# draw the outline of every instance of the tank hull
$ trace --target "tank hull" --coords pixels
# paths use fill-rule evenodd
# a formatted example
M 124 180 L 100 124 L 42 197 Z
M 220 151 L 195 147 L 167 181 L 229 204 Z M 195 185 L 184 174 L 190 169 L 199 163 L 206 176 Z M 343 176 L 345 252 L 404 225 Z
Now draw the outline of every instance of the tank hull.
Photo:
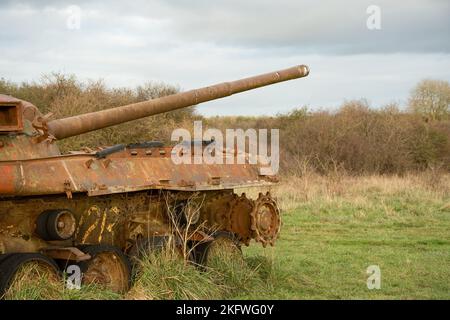
M 172 147 L 163 148 L 129 149 L 111 155 L 104 159 L 98 159 L 95 154 L 84 153 L 27 160 L 9 161 L 0 161 L 0 175 L 2 179 L 0 186 L 0 196 L 22 196 L 85 193 L 91 196 L 147 190 L 161 189 L 165 190 L 196 191 L 218 190 L 252 186 L 269 186 L 278 180 L 274 176 L 262 175 L 259 165 L 243 164 L 175 164 L 171 158 Z

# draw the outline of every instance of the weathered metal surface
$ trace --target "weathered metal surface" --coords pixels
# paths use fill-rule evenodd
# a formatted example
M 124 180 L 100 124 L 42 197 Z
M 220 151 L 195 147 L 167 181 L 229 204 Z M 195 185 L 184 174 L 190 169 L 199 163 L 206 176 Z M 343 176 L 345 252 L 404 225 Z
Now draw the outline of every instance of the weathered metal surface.
M 0 195 L 21 196 L 57 194 L 70 192 L 75 193 L 87 193 L 91 196 L 155 189 L 178 190 L 190 191 L 232 189 L 238 187 L 261 185 L 269 185 L 273 183 L 274 178 L 260 175 L 260 169 L 258 165 L 244 164 L 181 164 L 175 165 L 170 157 L 170 147 L 163 155 L 159 152 L 163 148 L 156 148 L 148 156 L 143 151 L 133 156 L 129 155 L 134 151 L 128 150 L 112 155 L 105 159 L 97 159 L 94 154 L 79 154 L 31 160 L 15 161 L 0 161 L 0 175 L 2 179 L 0 186 Z
M 198 89 L 171 95 L 156 99 L 115 108 L 81 115 L 63 119 L 50 121 L 48 124 L 49 133 L 58 139 L 62 139 L 95 130 L 115 125 L 129 121 L 194 105 L 204 102 L 225 97 L 237 93 L 285 81 L 308 76 L 309 70 L 307 66 L 301 65 L 295 67 L 243 79 L 235 81 L 222 83 Z
M 124 250 L 140 236 L 150 237 L 154 234 L 169 234 L 171 230 L 166 212 L 167 208 L 174 205 L 174 201 L 166 202 L 166 195 L 161 191 L 157 191 L 153 194 L 144 191 L 127 194 L 117 194 L 106 196 L 88 197 L 82 194 L 75 194 L 71 200 L 64 195 L 0 199 L 0 253 L 11 252 L 36 252 L 51 249 L 72 247 L 73 245 L 102 243 L 116 246 Z M 61 241 L 43 241 L 36 233 L 36 221 L 43 212 L 56 208 L 63 208 L 74 213 L 77 225 L 73 238 Z
M 209 228 L 229 231 L 236 235 L 240 241 L 247 245 L 249 244 L 251 239 L 261 243 L 265 248 L 268 244 L 273 246 L 279 234 L 281 223 L 281 219 L 279 210 L 275 202 L 269 193 L 263 194 L 261 192 L 256 200 L 250 200 L 244 192 L 239 196 L 233 193 L 223 194 L 219 193 L 210 198 L 200 210 L 201 220 L 206 221 Z
M 4 95 L 0 95 L 0 132 L 9 132 L 22 131 L 23 129 L 22 112 L 22 108 L 21 101 L 12 97 Z
M 56 143 L 51 143 L 48 141 L 37 143 L 29 136 L 25 134 L 18 134 L 16 135 L 0 135 L 0 163 L 4 161 L 12 161 L 30 159 L 36 159 L 60 156 L 60 152 Z M 25 125 L 29 124 L 26 120 Z

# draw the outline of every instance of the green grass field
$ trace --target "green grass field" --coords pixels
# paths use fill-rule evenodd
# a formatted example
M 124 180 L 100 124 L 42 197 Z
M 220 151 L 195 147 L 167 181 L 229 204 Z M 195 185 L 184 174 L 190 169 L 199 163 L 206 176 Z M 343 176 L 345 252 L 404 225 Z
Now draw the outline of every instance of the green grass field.
M 243 249 L 245 261 L 232 260 L 219 263 L 213 268 L 203 271 L 190 265 L 184 265 L 177 260 L 154 257 L 142 264 L 142 272 L 137 274 L 134 287 L 126 295 L 119 295 L 93 287 L 84 287 L 81 291 L 64 289 L 63 283 L 52 284 L 39 282 L 34 284 L 25 284 L 5 298 L 16 299 L 450 299 L 450 175 L 411 175 L 404 177 L 383 177 L 379 176 L 357 177 L 340 176 L 334 177 L 306 176 L 299 178 L 291 178 L 272 191 L 278 196 L 283 213 L 283 225 L 281 235 L 275 247 L 264 248 L 257 243 Z M 381 288 L 368 290 L 366 269 L 372 265 L 380 266 L 381 273 Z
M 361 208 L 346 203 L 339 211 L 339 215 L 330 216 L 330 212 L 333 208 L 319 205 L 315 208 L 307 206 L 291 211 L 284 216 L 284 227 L 281 238 L 271 253 L 264 253 L 262 248 L 255 245 L 244 251 L 247 256 L 262 254 L 273 254 L 276 264 L 275 269 L 276 277 L 271 289 L 264 293 L 254 292 L 248 298 L 304 299 L 450 299 L 450 214 L 437 211 L 432 217 L 416 216 L 408 218 L 394 219 L 384 217 L 376 218 L 355 218 L 352 212 Z M 381 290 L 369 290 L 366 285 L 367 277 L 366 270 L 369 265 L 378 265 L 381 270 Z M 407 203 L 403 208 L 399 205 L 398 214 L 407 214 Z M 312 215 L 311 210 L 317 210 Z
M 283 214 L 284 222 L 281 236 L 276 246 L 265 253 L 259 246 L 253 245 L 245 250 L 246 256 L 261 255 L 272 255 L 275 263 L 273 282 L 265 292 L 253 292 L 240 298 L 309 299 L 450 299 L 450 198 L 447 191 L 448 181 L 441 181 L 444 186 L 437 185 L 435 189 L 425 188 L 416 181 L 410 181 L 406 179 L 373 178 L 366 181 L 348 181 L 348 188 L 341 189 L 338 195 L 321 194 L 316 193 L 312 200 L 297 203 L 297 208 L 288 210 Z M 369 265 L 379 265 L 381 272 L 381 288 L 369 290 L 366 283 L 368 276 L 366 270 Z

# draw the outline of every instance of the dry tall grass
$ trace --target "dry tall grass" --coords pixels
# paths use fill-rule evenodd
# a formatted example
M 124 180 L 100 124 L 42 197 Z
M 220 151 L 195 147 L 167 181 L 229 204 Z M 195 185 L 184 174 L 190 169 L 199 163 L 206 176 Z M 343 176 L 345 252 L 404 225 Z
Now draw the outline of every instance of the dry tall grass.
M 397 194 L 415 194 L 420 193 L 429 199 L 446 198 L 450 198 L 450 174 L 446 173 L 442 171 L 436 172 L 430 170 L 422 172 L 406 174 L 402 176 L 396 175 L 368 175 L 362 176 L 340 175 L 331 175 L 325 176 L 314 173 L 310 173 L 301 177 L 295 176 L 284 177 L 282 182 L 279 186 L 272 188 L 272 192 L 277 199 L 282 210 L 287 211 L 294 209 L 300 204 L 311 201 L 318 201 L 329 202 L 339 199 L 358 203 L 367 202 L 367 196 L 371 196 L 375 192 L 385 196 L 394 196 Z

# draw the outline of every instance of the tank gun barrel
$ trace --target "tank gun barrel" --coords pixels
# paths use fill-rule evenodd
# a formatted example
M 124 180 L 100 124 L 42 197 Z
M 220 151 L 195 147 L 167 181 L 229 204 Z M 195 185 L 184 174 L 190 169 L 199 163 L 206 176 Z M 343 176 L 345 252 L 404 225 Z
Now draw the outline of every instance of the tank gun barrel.
M 218 84 L 150 100 L 109 109 L 70 117 L 51 121 L 47 123 L 48 132 L 56 138 L 61 139 L 108 127 L 149 116 L 195 105 L 208 101 L 225 97 L 233 94 L 250 90 L 284 81 L 305 77 L 309 74 L 309 68 L 304 65 L 299 65 L 291 68 L 233 81 Z

